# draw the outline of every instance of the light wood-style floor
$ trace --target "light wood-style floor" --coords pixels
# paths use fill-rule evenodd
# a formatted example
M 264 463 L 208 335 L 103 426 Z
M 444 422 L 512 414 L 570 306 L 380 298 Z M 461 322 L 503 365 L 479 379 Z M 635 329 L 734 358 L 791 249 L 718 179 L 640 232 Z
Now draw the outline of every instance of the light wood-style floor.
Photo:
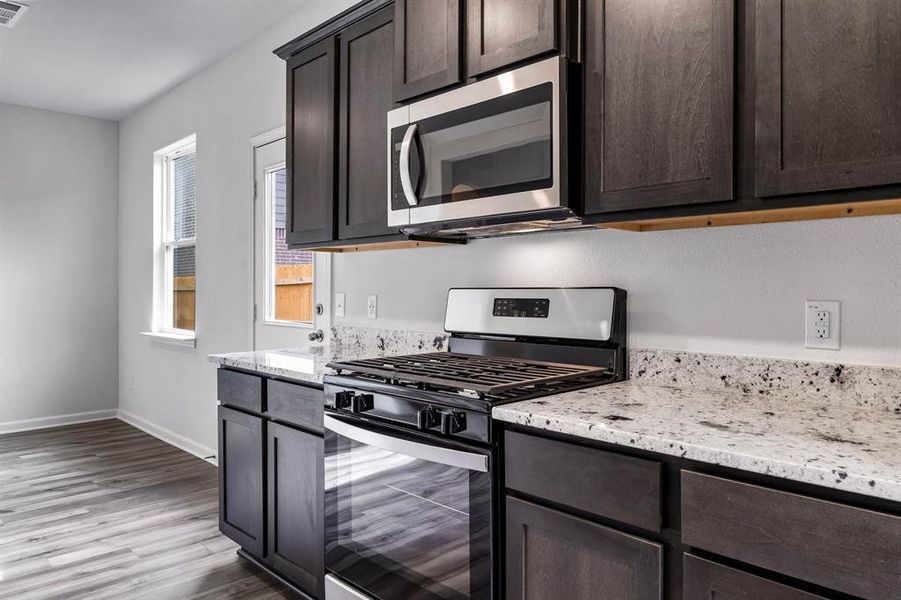
M 217 471 L 214 466 L 115 419 L 93 423 L 0 436 L 0 597 L 4 600 L 61 599 L 251 599 L 295 598 L 286 588 L 236 556 L 236 545 L 218 533 Z

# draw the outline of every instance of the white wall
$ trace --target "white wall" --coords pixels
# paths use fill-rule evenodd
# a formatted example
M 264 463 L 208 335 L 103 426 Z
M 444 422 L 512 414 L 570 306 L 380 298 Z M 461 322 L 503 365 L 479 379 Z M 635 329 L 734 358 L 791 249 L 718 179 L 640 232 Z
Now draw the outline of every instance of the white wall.
M 596 230 L 476 241 L 469 246 L 336 255 L 333 267 L 333 292 L 346 292 L 346 318 L 337 322 L 344 325 L 398 327 L 430 331 L 442 329 L 446 289 L 455 286 L 573 286 L 614 285 L 628 290 L 630 345 L 638 347 L 901 366 L 901 216 L 891 216 L 648 233 Z M 839 352 L 804 349 L 804 300 L 841 300 L 842 304 L 842 348 Z M 366 319 L 366 294 L 378 294 L 379 319 Z
M 211 452 L 216 445 L 215 370 L 205 359 L 208 353 L 243 350 L 250 347 L 251 265 L 251 136 L 285 124 L 285 62 L 272 54 L 272 50 L 351 5 L 351 0 L 311 2 L 247 45 L 137 112 L 120 123 L 119 235 L 120 407 L 125 417 L 199 453 Z M 197 349 L 177 348 L 138 335 L 150 328 L 152 284 L 152 152 L 192 133 L 197 133 Z M 305 333 L 298 332 L 298 346 Z
M 117 403 L 117 186 L 118 138 L 117 123 L 0 103 L 0 432 L 114 414 Z
M 901 216 L 640 234 L 611 231 L 593 231 L 480 241 L 471 246 L 337 255 L 334 264 L 334 291 L 347 292 L 347 316 L 338 324 L 440 331 L 447 287 L 474 285 L 618 285 L 630 291 L 630 344 L 637 346 L 901 366 Z M 212 452 L 216 442 L 215 372 L 205 355 L 250 348 L 250 137 L 284 123 L 284 64 L 270 50 L 352 4 L 350 0 L 311 4 L 242 49 L 140 110 L 120 124 L 119 305 L 119 406 L 127 417 L 200 453 Z M 152 275 L 152 151 L 192 133 L 198 134 L 197 349 L 176 348 L 138 335 L 150 326 Z M 803 349 L 802 307 L 804 299 L 837 299 L 843 302 L 843 349 L 837 353 Z M 379 294 L 379 319 L 365 319 L 365 296 Z

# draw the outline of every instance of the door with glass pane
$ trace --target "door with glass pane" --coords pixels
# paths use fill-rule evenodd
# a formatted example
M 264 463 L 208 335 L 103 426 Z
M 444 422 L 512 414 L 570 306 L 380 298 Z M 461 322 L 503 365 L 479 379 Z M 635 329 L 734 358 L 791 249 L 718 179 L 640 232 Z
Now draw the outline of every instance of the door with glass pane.
M 325 309 L 317 315 L 317 303 L 327 307 L 328 289 L 320 284 L 329 280 L 327 258 L 318 258 L 308 251 L 289 249 L 286 242 L 286 183 L 285 140 L 281 137 L 258 145 L 254 149 L 255 178 L 254 221 L 254 313 L 253 344 L 255 349 L 269 349 L 305 346 L 309 344 L 308 333 L 324 327 Z

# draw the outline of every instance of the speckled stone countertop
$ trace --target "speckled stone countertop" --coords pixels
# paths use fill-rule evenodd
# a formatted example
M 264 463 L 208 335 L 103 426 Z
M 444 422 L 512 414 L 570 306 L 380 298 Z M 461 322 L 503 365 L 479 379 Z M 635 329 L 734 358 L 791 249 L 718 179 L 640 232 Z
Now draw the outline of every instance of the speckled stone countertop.
M 354 328 L 332 328 L 331 333 L 332 344 L 297 348 L 240 352 L 208 355 L 209 361 L 216 364 L 309 383 L 322 383 L 324 375 L 332 371 L 326 367 L 328 362 L 445 350 L 447 335 L 424 332 Z
M 322 383 L 324 375 L 330 370 L 325 367 L 329 362 L 343 358 L 342 350 L 327 346 L 319 346 L 303 349 L 288 349 L 241 352 L 209 355 L 209 361 L 221 366 L 230 367 L 311 383 Z
M 901 502 L 901 415 L 893 411 L 849 404 L 835 404 L 803 398 L 789 399 L 730 390 L 709 390 L 649 385 L 627 382 L 500 406 L 493 410 L 494 419 L 598 441 L 650 451 Z

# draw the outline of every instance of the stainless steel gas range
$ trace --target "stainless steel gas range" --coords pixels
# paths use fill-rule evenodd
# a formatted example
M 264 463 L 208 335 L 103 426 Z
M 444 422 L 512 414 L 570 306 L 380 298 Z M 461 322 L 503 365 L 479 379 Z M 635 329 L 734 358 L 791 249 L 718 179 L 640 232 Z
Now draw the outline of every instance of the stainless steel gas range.
M 326 376 L 325 452 L 326 554 L 326 600 L 364 599 L 395 600 L 485 600 L 502 598 L 496 553 L 499 543 L 498 438 L 490 417 L 492 406 L 623 380 L 626 376 L 626 292 L 615 288 L 509 289 L 450 289 L 444 327 L 450 334 L 447 352 L 337 362 L 329 364 L 338 374 Z

